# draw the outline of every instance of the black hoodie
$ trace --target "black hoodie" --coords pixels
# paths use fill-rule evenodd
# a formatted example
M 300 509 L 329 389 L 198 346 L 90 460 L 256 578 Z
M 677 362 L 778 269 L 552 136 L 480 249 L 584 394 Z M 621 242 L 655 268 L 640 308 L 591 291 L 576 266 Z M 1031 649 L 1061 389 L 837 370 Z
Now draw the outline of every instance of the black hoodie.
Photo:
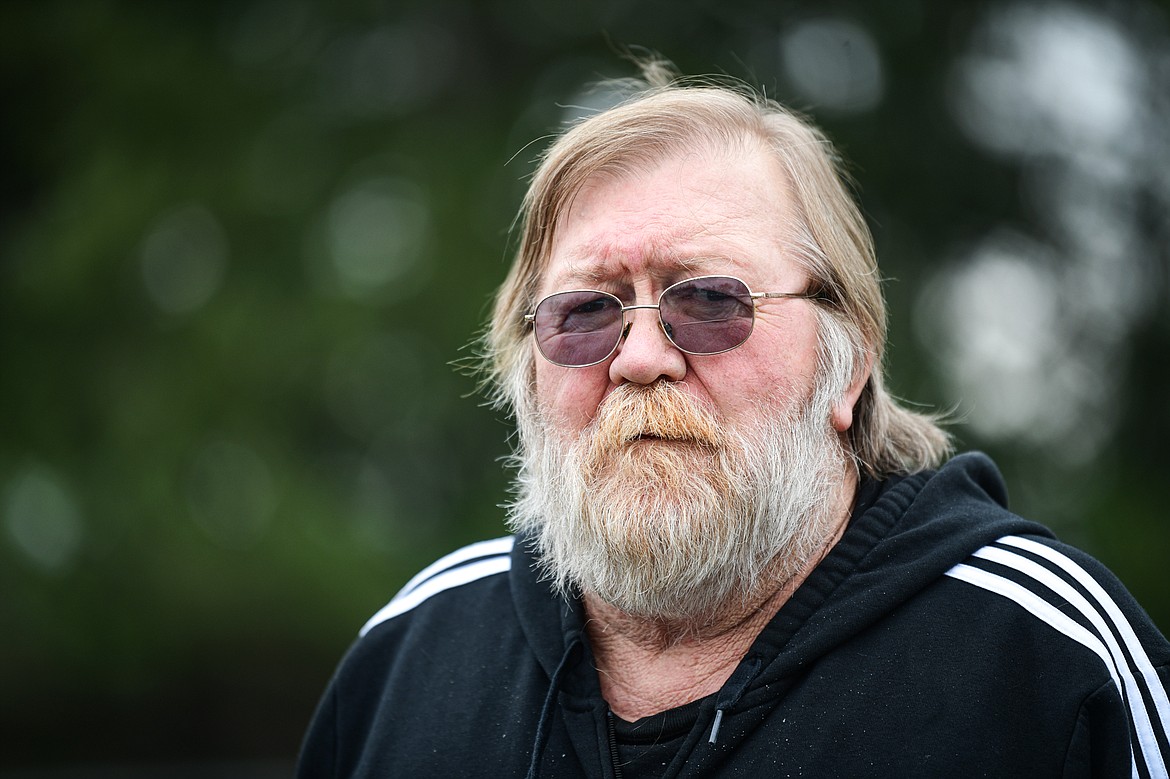
M 1169 645 L 1113 575 L 1086 554 L 1053 541 L 1049 532 L 1006 511 L 1003 482 L 991 461 L 978 454 L 957 457 L 940 470 L 863 485 L 851 521 L 841 540 L 768 624 L 724 687 L 713 696 L 632 724 L 616 720 L 603 699 L 583 628 L 581 604 L 556 597 L 538 575 L 528 543 L 507 538 L 466 547 L 425 570 L 368 623 L 333 678 L 307 735 L 299 764 L 299 777 L 695 777 L 699 776 L 912 777 L 1166 777 L 1170 758 Z

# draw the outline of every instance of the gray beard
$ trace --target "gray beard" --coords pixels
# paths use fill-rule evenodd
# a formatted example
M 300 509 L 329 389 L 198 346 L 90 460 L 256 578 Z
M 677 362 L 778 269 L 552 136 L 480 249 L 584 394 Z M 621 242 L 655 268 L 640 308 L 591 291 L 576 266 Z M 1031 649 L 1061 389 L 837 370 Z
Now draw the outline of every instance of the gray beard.
M 542 571 L 562 594 L 589 593 L 633 617 L 700 628 L 732 609 L 750 607 L 805 568 L 826 545 L 834 529 L 832 503 L 843 472 L 844 454 L 828 422 L 831 402 L 824 391 L 784 412 L 762 407 L 747 430 L 724 430 L 712 415 L 675 387 L 663 382 L 651 387 L 623 386 L 608 397 L 593 422 L 576 441 L 562 443 L 537 414 L 519 420 L 520 444 L 514 502 L 509 505 L 509 526 L 534 542 Z

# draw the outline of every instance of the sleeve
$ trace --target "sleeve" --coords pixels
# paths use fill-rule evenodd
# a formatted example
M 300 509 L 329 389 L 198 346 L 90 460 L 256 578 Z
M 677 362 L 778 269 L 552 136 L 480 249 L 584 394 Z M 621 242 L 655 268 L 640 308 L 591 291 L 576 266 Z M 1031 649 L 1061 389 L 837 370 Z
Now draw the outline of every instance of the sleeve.
M 1149 679 L 1151 688 L 1160 687 L 1162 692 L 1152 689 L 1142 705 L 1148 717 L 1133 717 L 1135 701 L 1128 700 L 1111 680 L 1086 698 L 1081 707 L 1065 761 L 1064 779 L 1082 779 L 1112 777 L 1133 777 L 1143 779 L 1167 779 L 1170 756 L 1170 731 L 1165 704 L 1165 691 L 1170 685 L 1170 666 L 1160 666 Z
M 1170 779 L 1170 699 L 1167 694 L 1170 645 L 1118 579 L 1098 561 L 1080 551 L 1049 539 L 1024 536 L 1005 536 L 974 553 L 969 560 L 947 573 L 1014 601 L 1061 635 L 1097 655 L 1101 664 L 1097 669 L 1108 674 L 1108 683 L 1086 681 L 1086 697 L 1082 698 L 1066 753 L 1064 777 L 1116 777 Z
M 1115 684 L 1111 681 L 1103 685 L 1086 698 L 1080 710 L 1066 756 L 1063 779 L 1091 779 L 1095 777 L 1116 777 L 1135 776 L 1130 730 L 1127 724 L 1124 702 Z

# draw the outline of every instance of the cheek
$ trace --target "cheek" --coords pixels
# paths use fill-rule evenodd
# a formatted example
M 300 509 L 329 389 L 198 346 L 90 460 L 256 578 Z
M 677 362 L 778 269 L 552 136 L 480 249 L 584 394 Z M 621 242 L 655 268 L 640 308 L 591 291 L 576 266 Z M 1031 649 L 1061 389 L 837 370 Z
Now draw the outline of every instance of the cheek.
M 568 433 L 575 434 L 586 427 L 593 419 L 599 405 L 610 388 L 605 365 L 579 369 L 567 369 L 546 363 L 537 366 L 535 378 L 536 384 L 536 396 L 539 407 L 556 428 Z
M 788 407 L 805 401 L 812 396 L 816 382 L 817 366 L 815 333 L 803 330 L 769 331 L 758 328 L 745 345 L 723 355 L 694 360 L 690 381 L 720 409 L 731 418 L 751 414 L 759 404 Z

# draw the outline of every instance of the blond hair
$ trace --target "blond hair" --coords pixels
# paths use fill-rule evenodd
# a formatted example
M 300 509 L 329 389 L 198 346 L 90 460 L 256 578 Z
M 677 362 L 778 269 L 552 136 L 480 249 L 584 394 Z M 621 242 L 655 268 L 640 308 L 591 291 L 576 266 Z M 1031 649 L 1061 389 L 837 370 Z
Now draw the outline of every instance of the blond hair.
M 883 387 L 882 362 L 886 338 L 886 310 L 871 236 L 858 207 L 848 191 L 840 162 L 829 140 L 813 125 L 778 103 L 755 94 L 742 86 L 680 80 L 662 60 L 643 64 L 644 81 L 620 81 L 620 87 L 635 94 L 618 105 L 581 121 L 556 139 L 540 160 L 520 211 L 520 241 L 515 262 L 497 294 L 491 322 L 482 343 L 490 395 L 497 405 L 518 414 L 533 413 L 533 354 L 523 316 L 533 308 L 542 273 L 548 261 L 558 225 L 584 184 L 598 174 L 620 174 L 643 170 L 664 159 L 699 147 L 732 148 L 755 142 L 772 154 L 784 170 L 796 213 L 788 247 L 792 257 L 806 272 L 823 305 L 817 306 L 821 336 L 821 370 L 858 376 L 868 367 L 871 372 L 854 409 L 854 421 L 846 436 L 848 449 L 863 470 L 876 478 L 935 467 L 949 451 L 949 438 L 932 416 L 904 409 Z

